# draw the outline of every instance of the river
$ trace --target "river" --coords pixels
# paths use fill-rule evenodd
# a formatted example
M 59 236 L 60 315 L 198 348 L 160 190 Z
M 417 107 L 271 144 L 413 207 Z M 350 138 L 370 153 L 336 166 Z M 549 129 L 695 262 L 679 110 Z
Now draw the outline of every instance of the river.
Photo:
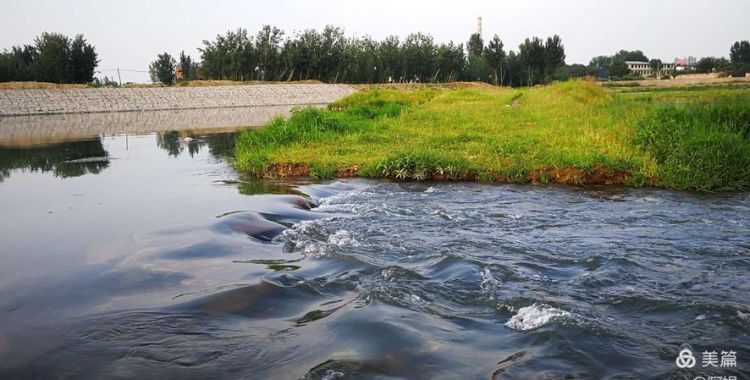
M 368 379 L 691 378 L 713 374 L 746 378 L 750 375 L 750 193 L 700 194 L 665 190 L 458 183 L 396 183 L 355 179 L 317 183 L 302 181 L 260 181 L 242 177 L 230 166 L 235 134 L 182 132 L 129 135 L 118 134 L 0 148 L 0 379 L 68 378 L 83 379 L 123 378 Z M 737 367 L 701 367 L 701 352 L 736 352 Z M 693 369 L 679 369 L 674 359 L 687 346 L 699 362 Z

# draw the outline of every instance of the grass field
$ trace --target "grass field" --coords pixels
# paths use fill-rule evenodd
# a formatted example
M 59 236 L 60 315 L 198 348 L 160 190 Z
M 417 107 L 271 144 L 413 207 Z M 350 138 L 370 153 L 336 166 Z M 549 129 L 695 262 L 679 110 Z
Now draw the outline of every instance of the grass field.
M 300 109 L 287 120 L 277 119 L 264 128 L 248 131 L 240 136 L 236 150 L 236 166 L 240 171 L 263 177 L 308 176 L 320 178 L 355 176 L 404 180 L 473 180 L 489 182 L 523 182 L 589 184 L 621 184 L 701 190 L 744 190 L 750 187 L 750 87 L 659 90 L 655 91 L 609 92 L 594 82 L 571 81 L 532 89 L 513 89 L 482 86 L 429 87 L 412 89 L 366 88 L 329 106 L 328 110 Z

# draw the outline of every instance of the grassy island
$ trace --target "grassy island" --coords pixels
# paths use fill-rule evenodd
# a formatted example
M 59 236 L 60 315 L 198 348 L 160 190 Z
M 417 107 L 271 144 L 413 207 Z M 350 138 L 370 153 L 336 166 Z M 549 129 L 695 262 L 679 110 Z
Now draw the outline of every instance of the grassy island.
M 298 109 L 287 119 L 276 119 L 265 127 L 244 132 L 239 138 L 236 148 L 236 167 L 240 171 L 261 177 L 307 176 L 325 178 L 357 176 L 401 180 L 450 180 L 584 184 L 619 184 L 699 190 L 750 190 L 750 86 L 734 86 L 646 90 L 608 91 L 592 81 L 569 81 L 542 87 L 515 89 L 476 84 L 437 86 L 370 86 L 323 109 Z

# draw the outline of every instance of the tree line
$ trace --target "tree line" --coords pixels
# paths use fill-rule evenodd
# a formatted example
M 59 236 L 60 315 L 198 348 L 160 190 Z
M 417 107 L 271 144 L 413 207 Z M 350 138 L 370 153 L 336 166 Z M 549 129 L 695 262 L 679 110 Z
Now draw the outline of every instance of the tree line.
M 516 50 L 506 50 L 502 40 L 496 35 L 486 43 L 479 34 L 473 34 L 466 43 L 437 43 L 430 34 L 413 33 L 403 38 L 393 35 L 379 41 L 368 36 L 348 38 L 340 27 L 327 26 L 321 31 L 308 29 L 285 38 L 285 33 L 276 27 L 265 25 L 253 36 L 245 29 L 231 30 L 211 41 L 205 40 L 199 49 L 201 62 L 197 67 L 189 56 L 181 59 L 179 66 L 174 58 L 167 53 L 160 54 L 150 67 L 153 79 L 166 84 L 174 83 L 174 78 L 170 73 L 177 68 L 196 77 L 207 79 L 281 81 L 317 80 L 329 83 L 441 82 L 448 82 L 460 80 L 479 81 L 502 85 L 527 86 L 546 83 L 553 79 L 555 71 L 565 64 L 565 51 L 560 37 L 556 35 L 545 40 L 535 37 L 526 39 Z
M 80 34 L 72 38 L 59 33 L 45 33 L 44 33 L 34 39 L 34 43 L 21 46 L 14 46 L 9 50 L 5 49 L 0 54 L 0 82 L 15 81 L 31 81 L 61 83 L 91 83 L 94 79 L 94 73 L 99 61 L 94 47 Z
M 602 78 L 621 79 L 636 76 L 627 69 L 626 61 L 648 61 L 656 72 L 662 65 L 661 60 L 651 60 L 640 50 L 622 50 L 610 56 L 597 56 L 587 66 L 579 64 L 566 65 L 564 46 L 559 36 L 555 35 L 544 40 L 536 37 L 528 38 L 514 50 L 507 49 L 497 34 L 485 42 L 480 34 L 472 34 L 465 43 L 437 43 L 430 34 L 413 33 L 403 38 L 393 35 L 379 41 L 368 36 L 348 38 L 340 27 L 327 26 L 321 31 L 309 29 L 288 36 L 276 27 L 265 25 L 253 36 L 245 29 L 231 30 L 211 41 L 205 40 L 200 48 L 200 62 L 182 52 L 177 59 L 166 53 L 160 54 L 149 67 L 152 81 L 171 85 L 177 80 L 176 71 L 180 69 L 182 80 L 205 79 L 278 81 L 317 80 L 329 83 L 442 82 L 461 81 L 482 81 L 498 85 L 529 86 L 577 77 L 594 76 Z M 81 35 L 70 38 L 62 34 L 44 32 L 32 43 L 0 51 L 0 81 L 32 81 L 62 83 L 92 83 L 99 60 L 95 48 Z M 719 72 L 740 77 L 750 70 L 750 41 L 736 41 L 730 48 L 729 58 L 701 57 L 693 71 L 702 73 Z
M 699 60 L 696 65 L 696 70 L 703 73 L 714 72 L 722 72 L 731 74 L 733 76 L 742 76 L 746 73 L 750 72 L 750 40 L 736 41 L 730 48 L 730 60 L 723 57 L 718 58 L 714 57 L 704 57 Z
M 630 72 L 625 61 L 648 62 L 655 73 L 659 71 L 664 63 L 658 59 L 650 59 L 640 50 L 621 50 L 610 56 L 596 56 L 590 62 L 587 71 L 589 75 L 594 75 L 601 78 L 620 79 L 636 79 L 637 74 Z M 730 59 L 722 57 L 704 57 L 697 61 L 695 67 L 689 68 L 685 72 L 707 73 L 716 72 L 738 77 L 743 76 L 750 71 L 750 41 L 744 40 L 735 42 L 730 48 Z

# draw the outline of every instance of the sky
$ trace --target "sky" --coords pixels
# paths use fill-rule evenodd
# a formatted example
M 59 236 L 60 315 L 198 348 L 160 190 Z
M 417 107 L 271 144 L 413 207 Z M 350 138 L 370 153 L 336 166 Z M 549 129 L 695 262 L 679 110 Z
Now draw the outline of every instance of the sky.
M 62 33 L 71 36 L 81 33 L 96 47 L 100 60 L 97 76 L 116 76 L 116 67 L 121 69 L 122 81 L 148 82 L 147 66 L 158 54 L 166 51 L 175 56 L 184 51 L 197 59 L 202 40 L 211 40 L 228 30 L 243 27 L 253 34 L 264 24 L 275 25 L 289 34 L 309 28 L 321 29 L 328 24 L 343 27 L 348 37 L 368 35 L 379 40 L 392 33 L 401 36 L 417 31 L 429 33 L 439 42 L 465 42 L 477 28 L 477 16 L 483 18 L 483 36 L 486 40 L 498 33 L 507 48 L 515 49 L 526 37 L 560 35 L 565 46 L 568 63 L 588 63 L 593 56 L 612 54 L 620 49 L 641 50 L 649 57 L 671 62 L 676 56 L 728 56 L 731 44 L 738 40 L 750 39 L 750 1 L 746 0 L 629 0 L 621 1 L 585 0 L 500 0 L 493 1 L 389 0 L 364 1 L 346 0 L 291 0 L 257 1 L 221 0 L 206 1 L 184 0 L 177 1 L 141 0 L 2 0 L 0 17 L 0 49 L 33 42 L 34 37 L 45 31 Z

